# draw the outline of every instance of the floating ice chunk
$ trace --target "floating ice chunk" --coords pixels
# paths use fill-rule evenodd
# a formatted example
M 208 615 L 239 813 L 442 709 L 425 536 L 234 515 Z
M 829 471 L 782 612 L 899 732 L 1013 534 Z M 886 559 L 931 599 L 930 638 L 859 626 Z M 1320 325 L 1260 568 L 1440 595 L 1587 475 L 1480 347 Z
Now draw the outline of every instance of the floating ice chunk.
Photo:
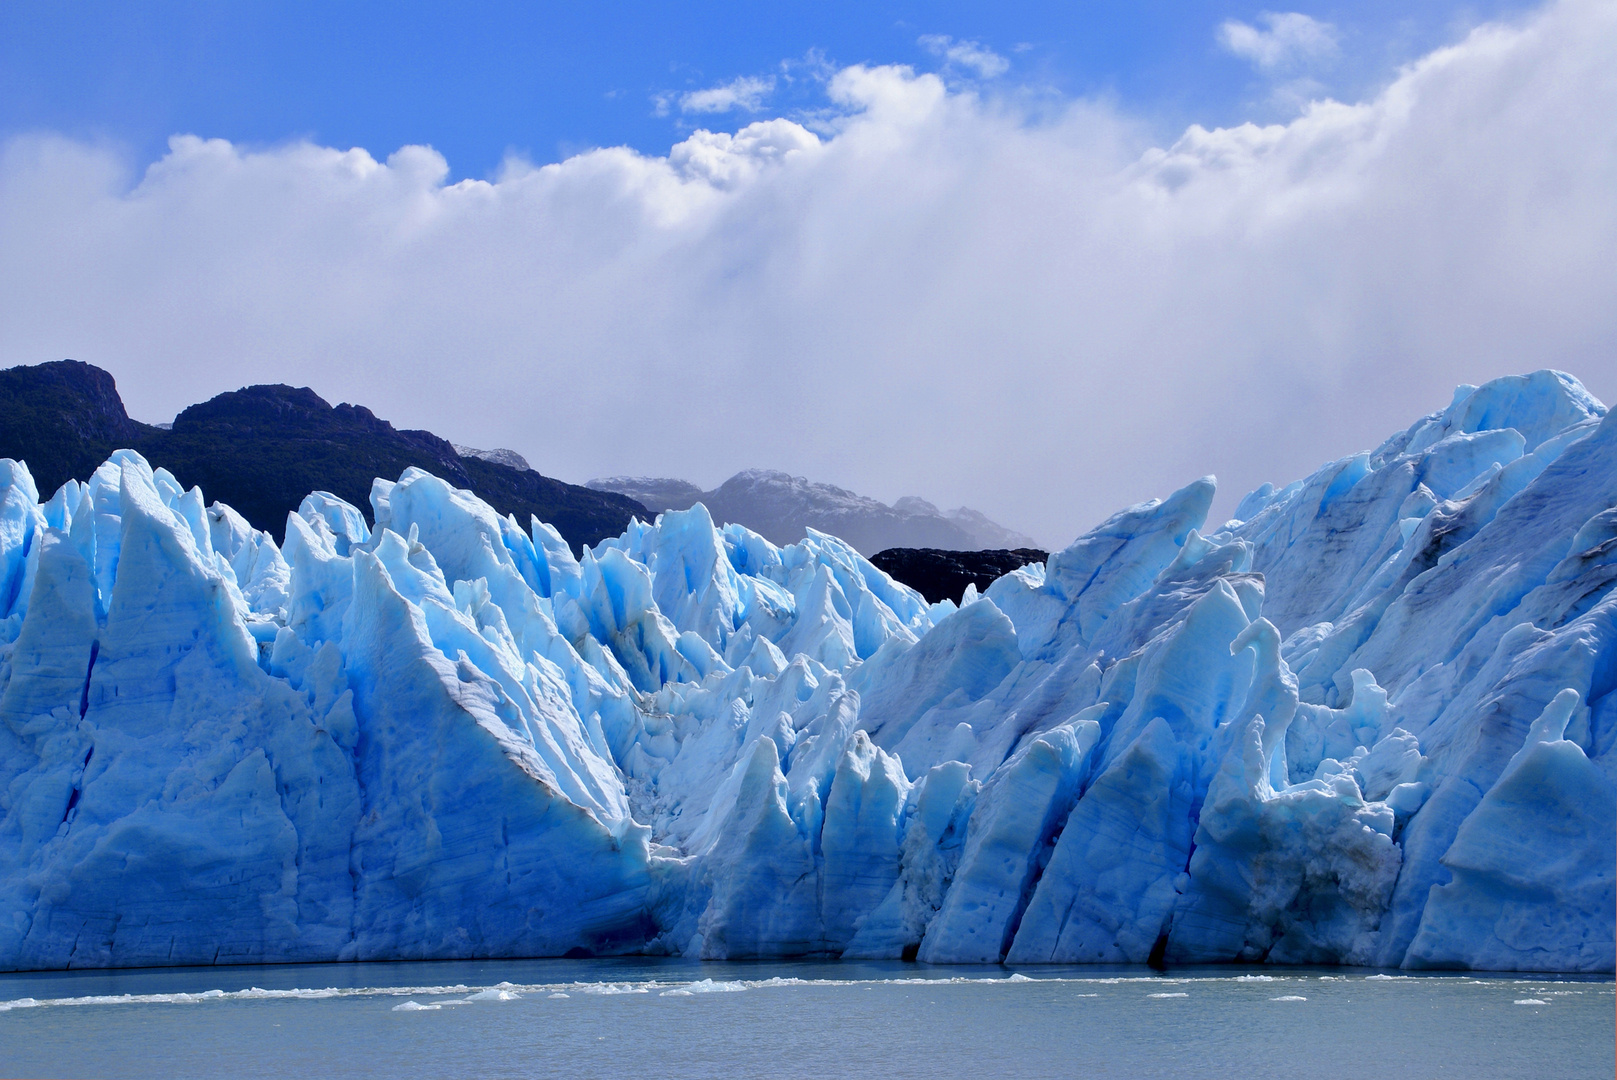
M 716 981 L 711 978 L 705 978 L 685 985 L 662 992 L 659 996 L 692 996 L 697 994 L 742 992 L 748 989 L 745 983 L 738 981 Z

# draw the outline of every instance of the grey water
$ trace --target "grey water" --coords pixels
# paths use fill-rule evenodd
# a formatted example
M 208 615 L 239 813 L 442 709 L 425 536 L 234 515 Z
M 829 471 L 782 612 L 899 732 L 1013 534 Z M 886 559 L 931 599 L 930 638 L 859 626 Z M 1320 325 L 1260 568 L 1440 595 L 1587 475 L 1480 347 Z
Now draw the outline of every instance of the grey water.
M 627 959 L 392 963 L 0 974 L 0 1077 L 247 1077 L 875 1077 L 1247 1077 L 1258 1075 L 1333 1077 L 1613 1077 L 1617 992 L 1610 977 L 1417 975 L 1349 970 L 1210 968 L 1157 972 L 1134 968 L 956 968 L 861 962 L 713 963 Z

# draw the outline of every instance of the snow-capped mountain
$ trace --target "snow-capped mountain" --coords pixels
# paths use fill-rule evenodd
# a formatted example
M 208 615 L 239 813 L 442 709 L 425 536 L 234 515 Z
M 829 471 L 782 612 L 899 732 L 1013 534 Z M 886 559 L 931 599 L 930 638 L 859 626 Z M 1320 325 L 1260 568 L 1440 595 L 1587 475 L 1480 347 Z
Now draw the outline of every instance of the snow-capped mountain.
M 536 472 L 526 458 L 512 450 L 504 448 L 483 450 L 453 443 L 453 448 L 462 459 L 472 458 L 514 469 L 520 472 Z
M 963 508 L 945 512 L 923 498 L 905 497 L 890 505 L 833 485 L 816 483 L 775 470 L 743 470 L 710 492 L 686 481 L 666 478 L 616 477 L 590 480 L 586 487 L 629 496 L 655 512 L 687 509 L 701 501 L 716 521 L 740 524 L 780 546 L 803 540 L 808 528 L 835 535 L 867 557 L 889 548 L 934 548 L 960 551 L 1035 547 L 1031 538 L 1003 527 L 973 509 Z
M 979 963 L 1252 961 L 1612 972 L 1617 901 L 1617 422 L 1569 376 L 1547 371 L 1460 389 L 1450 407 L 1292 484 L 1252 492 L 1231 522 L 1209 529 L 1212 478 L 1119 513 L 1060 552 L 951 602 L 930 605 L 836 538 L 815 532 L 784 548 L 699 506 L 631 527 L 577 557 L 550 526 L 501 517 L 475 496 L 415 467 L 371 488 L 372 526 L 353 504 L 316 492 L 288 517 L 284 544 L 128 449 L 46 495 L 21 461 L 0 466 L 0 968 L 650 952 L 722 958 L 817 955 Z

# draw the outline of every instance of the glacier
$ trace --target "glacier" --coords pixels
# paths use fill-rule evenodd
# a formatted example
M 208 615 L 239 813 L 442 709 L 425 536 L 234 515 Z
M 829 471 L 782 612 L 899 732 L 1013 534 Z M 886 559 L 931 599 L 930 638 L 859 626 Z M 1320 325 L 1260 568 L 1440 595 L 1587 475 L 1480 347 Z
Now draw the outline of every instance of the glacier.
M 373 484 L 370 513 L 316 491 L 289 517 L 283 544 L 128 449 L 45 496 L 21 461 L 0 464 L 0 969 L 648 953 L 710 958 L 837 956 L 986 964 L 1254 962 L 1611 973 L 1617 931 L 1617 422 L 1571 375 L 1545 370 L 1458 389 L 1450 406 L 1289 486 L 1252 491 L 1228 523 L 1211 527 L 1212 478 L 1119 513 L 1048 559 L 934 605 L 819 531 L 783 548 L 694 504 L 575 554 L 545 522 L 521 523 L 416 467 Z

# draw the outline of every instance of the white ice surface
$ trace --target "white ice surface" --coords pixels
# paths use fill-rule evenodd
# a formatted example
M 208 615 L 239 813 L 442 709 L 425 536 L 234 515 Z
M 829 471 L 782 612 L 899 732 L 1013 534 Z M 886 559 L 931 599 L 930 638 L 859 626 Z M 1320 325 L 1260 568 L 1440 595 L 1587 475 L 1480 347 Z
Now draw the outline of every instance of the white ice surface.
M 0 461 L 0 968 L 654 951 L 711 957 L 838 955 L 989 963 L 1247 961 L 1612 971 L 1617 845 L 1617 422 L 1568 375 L 1545 371 L 1460 390 L 1450 407 L 1297 483 L 1253 491 L 1225 526 L 1208 528 L 1212 478 L 1116 515 L 1050 558 L 952 602 L 931 606 L 831 535 L 780 548 L 697 507 L 640 522 L 577 558 L 549 525 L 519 523 L 417 468 L 373 486 L 371 515 L 317 491 L 289 518 L 283 545 L 128 450 L 44 498 L 22 462 Z

